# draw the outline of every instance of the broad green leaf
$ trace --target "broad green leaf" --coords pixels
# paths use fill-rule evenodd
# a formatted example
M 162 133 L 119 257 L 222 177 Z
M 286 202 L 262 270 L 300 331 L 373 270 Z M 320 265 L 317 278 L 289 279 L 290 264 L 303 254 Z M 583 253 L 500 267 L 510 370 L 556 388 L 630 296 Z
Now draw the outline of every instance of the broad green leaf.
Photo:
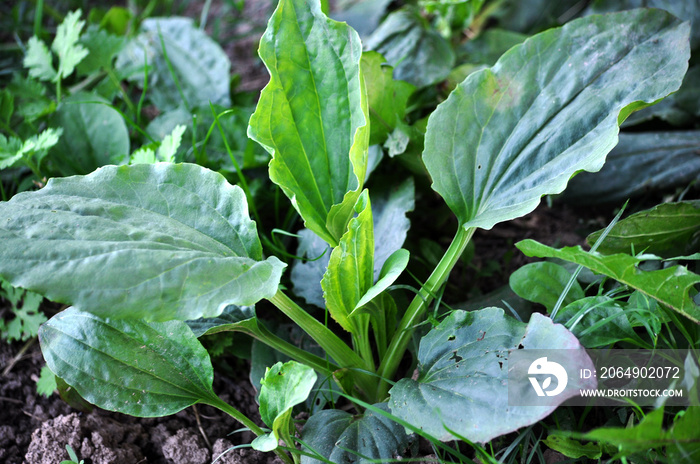
M 149 67 L 148 76 L 148 96 L 160 111 L 172 110 L 183 104 L 190 108 L 203 107 L 208 108 L 210 102 L 228 107 L 231 105 L 230 92 L 230 83 L 231 63 L 221 46 L 195 25 L 191 18 L 177 17 L 168 18 L 148 18 L 142 22 L 138 36 L 131 40 L 118 55 L 115 67 L 121 72 L 130 73 L 129 80 L 138 85 L 143 86 L 144 74 L 143 68 L 146 62 Z M 185 98 L 184 103 L 173 75 L 173 72 Z
M 125 45 L 125 38 L 111 34 L 105 30 L 95 25 L 90 25 L 79 41 L 89 51 L 85 57 L 77 66 L 78 73 L 83 74 L 89 74 L 98 71 L 102 69 L 107 70 L 112 69 L 112 64 L 115 58 Z
M 570 458 L 577 459 L 582 457 L 586 457 L 592 459 L 600 459 L 602 455 L 601 446 L 591 443 L 584 444 L 572 438 L 553 434 L 551 434 L 542 442 L 550 448 Z
M 54 81 L 60 78 L 64 78 L 72 74 L 75 68 L 88 54 L 88 50 L 78 43 L 79 37 L 85 21 L 79 20 L 81 13 L 81 9 L 67 14 L 63 22 L 58 26 L 54 40 L 51 48 L 58 57 L 59 63 L 57 74 Z
M 447 77 L 455 61 L 455 55 L 448 41 L 432 28 L 426 19 L 422 17 L 418 9 L 410 7 L 405 7 L 390 14 L 365 42 L 365 48 L 381 53 L 394 68 L 394 79 L 405 81 L 420 88 L 442 81 Z
M 666 258 L 687 255 L 700 250 L 700 200 L 671 203 L 663 203 L 651 209 L 636 213 L 616 223 L 603 242 L 599 244 L 597 251 L 605 254 L 620 253 L 643 252 L 658 255 Z M 590 244 L 595 243 L 603 231 L 599 231 L 589 235 L 586 241 Z
M 355 306 L 350 314 L 352 316 L 354 312 L 371 301 L 390 286 L 406 268 L 411 254 L 406 249 L 399 249 L 388 258 L 381 269 L 377 282 L 365 292 Z
M 452 92 L 429 118 L 423 160 L 433 179 L 433 187 L 445 200 L 463 226 L 490 229 L 494 224 L 521 216 L 534 210 L 542 195 L 562 192 L 572 175 L 581 170 L 596 171 L 602 167 L 607 154 L 617 142 L 618 125 L 633 111 L 650 104 L 677 89 L 687 68 L 689 25 L 660 10 L 635 10 L 602 16 L 590 16 L 539 34 L 512 48 L 492 67 L 473 73 Z
M 552 311 L 572 276 L 563 266 L 549 262 L 539 262 L 524 265 L 511 274 L 509 281 L 510 286 L 517 295 L 527 300 L 544 305 L 548 313 Z M 569 304 L 584 297 L 585 295 L 579 283 L 575 280 L 563 303 Z
M 261 94 L 257 109 L 251 118 L 248 133 L 251 138 L 261 144 L 273 157 L 269 167 L 270 179 L 280 186 L 304 220 L 307 227 L 333 246 L 337 245 L 351 217 L 365 177 L 369 136 L 367 98 L 360 70 L 361 44 L 358 35 L 345 24 L 330 20 L 321 11 L 318 0 L 281 0 L 271 19 L 261 41 L 259 53 L 270 74 L 270 81 Z
M 294 433 L 294 424 L 292 418 L 292 411 L 294 406 L 306 400 L 317 379 L 316 373 L 309 367 L 293 361 L 285 363 L 278 362 L 266 371 L 265 375 L 261 382 L 261 388 L 259 398 L 261 418 L 266 425 L 271 428 L 275 438 L 273 449 L 277 447 L 277 440 L 282 439 L 286 442 Z M 290 447 L 294 443 L 285 443 Z
M 324 461 L 303 455 L 301 459 L 302 464 L 319 464 L 330 461 L 336 463 L 368 464 L 374 462 L 390 462 L 400 456 L 404 456 L 411 444 L 411 438 L 406 433 L 404 427 L 382 415 L 368 409 L 362 417 L 354 417 L 350 413 L 336 409 L 321 411 L 311 416 L 303 428 L 302 440 L 306 445 L 303 450 L 316 453 L 329 461 Z M 385 402 L 373 405 L 385 411 L 389 410 Z
M 130 153 L 130 141 L 126 124 L 119 112 L 109 106 L 106 100 L 96 94 L 80 92 L 63 99 L 51 121 L 52 127 L 63 128 L 63 134 L 50 153 L 53 169 L 59 174 L 64 176 L 89 173 L 100 167 L 111 163 L 113 157 Z
M 402 379 L 391 389 L 389 406 L 393 414 L 442 441 L 454 440 L 460 436 L 474 442 L 486 442 L 498 436 L 536 422 L 553 412 L 560 403 L 578 393 L 578 388 L 589 388 L 581 384 L 582 380 L 570 377 L 568 389 L 557 396 L 549 397 L 550 404 L 542 406 L 511 406 L 508 400 L 508 367 L 509 349 L 569 349 L 572 366 L 589 367 L 592 363 L 574 336 L 562 326 L 537 313 L 533 314 L 528 325 L 505 316 L 502 309 L 494 307 L 472 312 L 454 311 L 421 339 L 418 354 L 418 379 Z
M 408 99 L 415 89 L 413 85 L 403 81 L 393 79 L 393 68 L 386 63 L 386 59 L 376 52 L 369 51 L 362 54 L 361 68 L 366 85 L 368 98 L 370 122 L 370 145 L 383 143 L 391 132 L 397 127 L 397 123 L 404 118 Z
M 347 231 L 342 237 L 338 246 L 334 248 L 331 254 L 327 270 L 321 282 L 327 309 L 332 317 L 348 332 L 359 335 L 363 333 L 357 324 L 364 324 L 358 320 L 367 320 L 364 316 L 355 317 L 351 319 L 353 311 L 366 293 L 373 286 L 373 261 L 374 237 L 372 213 L 368 191 L 364 190 L 355 207 L 357 217 L 350 220 Z
M 51 54 L 46 44 L 35 36 L 29 39 L 27 46 L 27 52 L 24 58 L 23 63 L 24 67 L 29 69 L 29 76 L 43 81 L 54 80 L 57 75 L 56 71 L 53 67 Z
M 695 293 L 694 286 L 700 282 L 700 276 L 689 271 L 684 266 L 676 266 L 654 271 L 643 271 L 637 266 L 643 261 L 645 256 L 637 257 L 625 254 L 603 255 L 597 252 L 586 252 L 580 246 L 555 249 L 531 240 L 525 240 L 515 244 L 526 256 L 545 258 L 557 258 L 584 266 L 594 272 L 602 274 L 616 280 L 645 294 L 696 322 L 700 324 L 700 308 L 693 300 L 690 292 Z
M 249 218 L 245 195 L 239 187 L 229 185 L 222 176 L 196 165 L 159 163 L 154 165 L 107 166 L 87 176 L 51 179 L 43 190 L 16 195 L 8 202 L 0 204 L 0 274 L 13 284 L 43 294 L 54 301 L 75 305 L 80 310 L 117 318 L 144 318 L 148 320 L 191 319 L 216 316 L 229 304 L 248 305 L 275 295 L 284 265 L 274 257 L 262 261 L 262 250 L 253 221 Z
M 594 348 L 608 346 L 623 340 L 634 340 L 638 338 L 623 308 L 613 299 L 602 295 L 590 297 L 581 298 L 564 307 L 557 313 L 554 322 L 563 324 L 578 338 L 581 344 L 587 348 Z
M 622 203 L 628 198 L 645 194 L 651 190 L 664 190 L 686 185 L 700 177 L 700 158 L 696 155 L 700 147 L 700 131 L 676 131 L 664 132 L 621 133 L 619 144 L 611 151 L 603 168 L 598 173 L 581 173 L 573 178 L 563 195 L 563 199 L 569 203 L 590 205 L 596 203 Z
M 158 417 L 173 414 L 195 403 L 211 401 L 216 398 L 212 390 L 213 370 L 208 354 L 184 322 L 147 323 L 136 320 L 111 320 L 70 308 L 55 316 L 42 326 L 39 335 L 43 354 L 49 368 L 57 375 L 78 391 L 83 398 L 101 408 L 141 417 Z

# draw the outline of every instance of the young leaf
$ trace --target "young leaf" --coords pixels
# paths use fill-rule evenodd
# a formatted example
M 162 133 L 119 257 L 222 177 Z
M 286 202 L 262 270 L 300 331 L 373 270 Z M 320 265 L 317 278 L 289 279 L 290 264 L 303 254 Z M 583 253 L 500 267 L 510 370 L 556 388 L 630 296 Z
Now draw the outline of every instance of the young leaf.
M 570 349 L 571 366 L 592 368 L 592 362 L 573 335 L 562 326 L 537 313 L 525 324 L 505 316 L 503 310 L 494 307 L 472 312 L 454 311 L 421 339 L 418 355 L 419 373 L 417 380 L 403 378 L 391 390 L 390 409 L 393 414 L 443 441 L 456 439 L 455 434 L 474 442 L 486 442 L 498 436 L 536 422 L 550 414 L 563 401 L 578 394 L 579 388 L 588 388 L 584 380 L 569 378 L 567 389 L 558 396 L 549 397 L 550 403 L 542 406 L 512 406 L 508 400 L 508 351 L 521 346 L 525 349 Z
M 353 208 L 360 194 L 367 167 L 367 154 L 369 137 L 367 99 L 360 70 L 361 44 L 358 35 L 345 24 L 328 19 L 321 11 L 318 0 L 281 0 L 271 19 L 261 41 L 259 53 L 270 74 L 270 81 L 262 92 L 256 111 L 251 118 L 248 133 L 251 138 L 261 144 L 273 157 L 268 168 L 271 180 L 280 186 L 304 220 L 306 226 L 333 246 L 337 245 L 353 215 Z
M 302 437 L 305 451 L 318 453 L 328 461 L 324 461 L 308 456 L 302 456 L 301 464 L 321 464 L 325 462 L 365 464 L 376 462 L 391 462 L 398 456 L 402 456 L 410 446 L 411 440 L 404 427 L 382 415 L 368 409 L 361 418 L 353 417 L 350 413 L 337 409 L 321 411 L 311 416 L 304 427 Z M 374 406 L 385 411 L 389 410 L 386 403 L 374 404 Z
M 386 59 L 376 52 L 370 51 L 362 53 L 361 67 L 367 90 L 370 120 L 370 145 L 383 144 L 387 137 L 396 127 L 399 122 L 403 120 L 406 110 L 406 105 L 409 97 L 415 90 L 414 86 L 406 82 L 393 79 L 393 68 L 386 63 Z
M 145 318 L 149 320 L 188 319 L 217 315 L 229 304 L 249 305 L 276 294 L 284 264 L 274 257 L 262 261 L 262 250 L 254 222 L 249 218 L 245 195 L 239 187 L 229 185 L 223 176 L 196 165 L 159 163 L 155 165 L 107 166 L 87 176 L 51 179 L 43 190 L 16 195 L 8 202 L 0 204 L 0 274 L 13 284 L 41 293 L 54 301 L 72 304 L 79 309 L 113 317 Z
M 63 78 L 68 76 L 73 73 L 76 65 L 88 54 L 88 50 L 78 43 L 80 34 L 85 22 L 79 19 L 82 11 L 78 10 L 67 14 L 63 22 L 58 26 L 54 40 L 52 44 L 52 49 L 59 59 L 59 64 L 57 72 L 57 77 Z
M 616 223 L 605 239 L 598 247 L 597 251 L 606 254 L 640 252 L 650 253 L 668 258 L 690 254 L 700 249 L 700 200 L 689 201 L 661 204 L 651 209 L 636 213 Z M 589 235 L 586 241 L 590 244 L 595 243 L 603 232 L 599 231 Z
M 45 364 L 41 369 L 39 377 L 36 382 L 37 389 L 37 393 L 47 398 L 51 396 L 58 388 L 56 378 L 52 371 Z
M 46 44 L 35 36 L 29 38 L 27 49 L 27 53 L 23 61 L 24 67 L 29 69 L 29 75 L 31 77 L 46 81 L 53 80 L 56 78 L 57 74 L 52 64 L 52 56 Z
M 321 283 L 327 308 L 330 314 L 344 329 L 353 334 L 362 335 L 362 330 L 356 325 L 366 323 L 366 318 L 361 316 L 355 320 L 350 319 L 351 313 L 373 284 L 373 260 L 374 240 L 372 212 L 368 193 L 366 189 L 360 197 L 355 208 L 358 216 L 350 221 L 347 232 L 343 235 L 338 246 L 333 249 L 328 267 Z
M 541 196 L 561 192 L 572 175 L 581 170 L 596 171 L 602 167 L 606 155 L 617 142 L 618 125 L 633 111 L 649 105 L 677 89 L 687 68 L 689 25 L 660 10 L 634 10 L 602 16 L 591 16 L 573 21 L 560 28 L 545 31 L 512 48 L 492 67 L 471 74 L 429 118 L 423 160 L 433 179 L 433 187 L 445 200 L 465 228 L 476 227 L 490 229 L 494 224 L 524 215 L 536 207 Z
M 42 326 L 39 335 L 43 355 L 50 369 L 74 388 L 88 401 L 104 409 L 142 417 L 158 417 L 173 414 L 197 402 L 211 402 L 217 398 L 212 389 L 213 369 L 207 352 L 184 322 L 145 323 L 141 321 L 104 319 L 92 314 L 70 308 L 55 316 Z
M 410 255 L 408 251 L 404 249 L 399 249 L 386 260 L 380 272 L 377 282 L 363 294 L 361 299 L 357 303 L 350 314 L 352 316 L 355 311 L 368 303 L 389 287 L 407 267 Z
M 186 129 L 185 125 L 179 125 L 174 128 L 172 132 L 164 138 L 157 152 L 157 157 L 159 161 L 168 162 L 174 162 L 175 155 L 181 143 L 182 136 Z
M 597 252 L 586 252 L 580 246 L 555 249 L 531 240 L 525 240 L 515 244 L 526 256 L 545 258 L 557 258 L 584 266 L 594 272 L 602 274 L 640 291 L 694 321 L 700 324 L 700 309 L 689 294 L 696 284 L 700 283 L 700 276 L 689 271 L 684 266 L 676 266 L 654 271 L 642 271 L 637 266 L 645 259 L 625 254 L 603 255 Z
M 295 444 L 288 442 L 293 434 L 294 426 L 292 419 L 292 411 L 294 406 L 305 401 L 314 385 L 317 377 L 315 372 L 309 367 L 293 361 L 285 363 L 278 362 L 266 371 L 265 375 L 261 382 L 261 388 L 259 398 L 261 418 L 266 425 L 271 428 L 274 439 L 274 448 L 264 450 L 269 451 L 277 447 L 277 440 L 283 439 L 288 447 Z M 253 447 L 257 449 L 254 440 Z

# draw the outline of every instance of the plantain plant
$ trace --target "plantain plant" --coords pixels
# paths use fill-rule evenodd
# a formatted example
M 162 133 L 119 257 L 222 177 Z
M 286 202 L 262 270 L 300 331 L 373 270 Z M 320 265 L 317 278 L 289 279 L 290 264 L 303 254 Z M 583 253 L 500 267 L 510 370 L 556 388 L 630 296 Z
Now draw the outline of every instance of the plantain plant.
M 377 234 L 376 198 L 366 187 L 373 117 L 386 114 L 396 119 L 406 108 L 387 109 L 381 91 L 402 94 L 404 87 L 388 78 L 377 92 L 377 54 L 363 52 L 358 34 L 347 25 L 327 18 L 318 0 L 280 0 L 261 41 L 259 53 L 271 75 L 249 124 L 248 135 L 270 152 L 269 179 L 279 186 L 304 221 L 306 238 L 326 244 L 331 250 L 320 279 L 321 304 L 335 323 L 313 316 L 280 283 L 287 264 L 274 255 L 265 256 L 244 190 L 208 169 L 192 164 L 160 163 L 102 167 L 88 175 L 53 179 L 39 191 L 19 194 L 0 205 L 0 275 L 10 283 L 72 306 L 45 323 L 39 332 L 42 350 L 50 369 L 93 405 L 141 417 L 167 416 L 198 402 L 226 411 L 259 436 L 253 446 L 301 462 L 389 460 L 409 449 L 412 430 L 444 441 L 460 439 L 483 443 L 550 415 L 567 396 L 537 408 L 507 405 L 508 351 L 514 349 L 584 349 L 569 329 L 535 313 L 527 323 L 515 320 L 495 306 L 471 312 L 455 310 L 419 340 L 417 376 L 399 370 L 410 340 L 477 229 L 487 229 L 533 211 L 543 196 L 563 192 L 570 178 L 581 171 L 598 171 L 618 139 L 619 125 L 633 112 L 651 105 L 678 89 L 689 63 L 689 24 L 661 10 L 642 9 L 586 17 L 536 35 L 507 51 L 494 66 L 471 73 L 428 118 L 422 160 L 438 193 L 459 221 L 451 244 L 413 299 L 404 307 L 392 286 L 411 259 L 407 250 Z M 212 391 L 213 367 L 198 337 L 223 332 L 243 332 L 294 361 L 269 367 L 261 384 L 260 405 L 264 430 Z M 355 415 L 340 409 L 315 410 L 304 427 L 302 452 L 295 448 L 291 410 L 312 392 L 317 375 L 355 405 Z M 254 304 L 267 299 L 321 348 L 307 351 L 281 338 L 256 317 Z M 591 361 L 582 353 L 576 358 L 582 366 Z M 401 178 L 395 188 L 413 189 Z M 527 245 L 529 253 L 552 254 Z M 277 444 L 283 439 L 292 458 Z

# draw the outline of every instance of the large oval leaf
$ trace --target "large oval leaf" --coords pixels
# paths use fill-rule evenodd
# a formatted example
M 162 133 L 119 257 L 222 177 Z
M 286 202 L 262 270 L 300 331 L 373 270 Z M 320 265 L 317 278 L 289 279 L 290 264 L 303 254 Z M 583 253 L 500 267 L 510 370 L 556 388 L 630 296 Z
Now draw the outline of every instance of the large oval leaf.
M 578 393 L 579 379 L 569 378 L 569 387 L 557 397 L 550 397 L 550 404 L 539 406 L 509 406 L 508 371 L 509 350 L 520 348 L 533 349 L 570 350 L 571 367 L 592 368 L 592 362 L 575 337 L 561 325 L 552 323 L 550 319 L 537 313 L 533 314 L 528 325 L 505 316 L 503 310 L 496 308 L 487 308 L 476 312 L 455 311 L 421 339 L 418 355 L 419 367 L 418 380 L 402 379 L 390 390 L 391 398 L 389 404 L 392 413 L 409 423 L 444 441 L 465 437 L 472 442 L 483 442 L 533 423 L 547 416 L 562 402 Z
M 158 417 L 173 414 L 199 401 L 210 402 L 217 398 L 212 389 L 213 369 L 207 352 L 184 322 L 147 323 L 135 320 L 110 320 L 70 308 L 55 316 L 40 328 L 39 335 L 43 354 L 50 369 L 78 391 L 83 398 L 101 408 L 141 417 Z
M 227 304 L 249 305 L 276 293 L 284 264 L 274 257 L 262 261 L 262 250 L 254 223 L 249 217 L 244 193 L 239 187 L 228 184 L 223 176 L 196 165 L 159 163 L 155 165 L 109 166 L 87 176 L 53 179 L 41 191 L 19 194 L 0 206 L 0 275 L 14 285 L 30 289 L 56 301 L 75 305 L 78 309 L 112 317 L 132 317 L 150 320 L 185 319 L 217 316 Z
M 261 40 L 259 53 L 270 74 L 270 82 L 263 90 L 255 112 L 251 118 L 248 134 L 273 156 L 269 169 L 271 180 L 280 186 L 304 220 L 306 226 L 333 246 L 337 244 L 353 214 L 353 208 L 365 178 L 369 134 L 367 98 L 360 72 L 361 44 L 356 32 L 344 24 L 329 19 L 322 12 L 318 0 L 281 0 Z
M 109 102 L 97 94 L 83 92 L 79 92 L 64 99 L 51 119 L 51 126 L 63 128 L 62 135 L 49 154 L 53 170 L 63 176 L 90 173 L 99 167 L 113 163 L 112 159 L 128 154 L 130 150 L 130 141 L 125 121 L 118 111 L 109 106 Z
M 335 409 L 321 411 L 311 416 L 304 427 L 302 437 L 307 452 L 312 450 L 329 461 L 325 461 L 308 456 L 302 456 L 301 464 L 319 464 L 324 462 L 368 464 L 374 462 L 390 462 L 403 454 L 410 444 L 410 437 L 406 433 L 404 427 L 382 415 L 368 410 L 363 417 L 356 418 L 347 412 Z M 386 402 L 373 405 L 381 410 L 387 410 Z
M 602 16 L 592 16 L 573 21 L 562 27 L 541 33 L 510 49 L 493 67 L 471 74 L 429 118 L 423 159 L 433 179 L 433 188 L 442 196 L 464 226 L 489 229 L 496 223 L 524 215 L 535 209 L 542 195 L 561 192 L 572 175 L 581 170 L 596 171 L 602 167 L 606 155 L 617 142 L 618 126 L 630 113 L 667 95 L 679 87 L 687 66 L 689 25 L 660 10 L 635 10 Z

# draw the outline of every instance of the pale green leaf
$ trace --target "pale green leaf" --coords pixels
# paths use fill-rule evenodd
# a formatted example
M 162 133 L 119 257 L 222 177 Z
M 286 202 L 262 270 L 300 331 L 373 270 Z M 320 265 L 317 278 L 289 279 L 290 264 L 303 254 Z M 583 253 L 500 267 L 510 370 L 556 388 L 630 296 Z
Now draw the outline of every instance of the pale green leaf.
M 44 81 L 54 80 L 57 75 L 56 71 L 53 67 L 51 54 L 46 44 L 35 36 L 29 39 L 27 46 L 27 53 L 24 58 L 23 63 L 24 67 L 29 69 L 29 76 Z
M 144 164 L 155 164 L 156 160 L 156 155 L 154 151 L 149 148 L 142 147 L 131 154 L 129 161 L 129 165 Z
M 321 283 L 327 308 L 331 316 L 346 330 L 354 334 L 362 334 L 361 330 L 356 324 L 366 323 L 366 318 L 362 316 L 357 316 L 351 319 L 351 314 L 366 293 L 373 285 L 373 269 L 374 237 L 372 213 L 368 191 L 364 190 L 355 207 L 358 216 L 350 220 L 347 231 L 342 237 L 338 246 L 333 249 L 328 267 Z
M 675 266 L 654 271 L 643 271 L 638 266 L 645 258 L 622 254 L 606 255 L 596 252 L 586 252 L 580 246 L 555 249 L 531 240 L 525 240 L 515 244 L 526 256 L 545 258 L 556 258 L 582 265 L 594 272 L 605 275 L 619 282 L 635 289 L 665 305 L 696 322 L 700 324 L 700 308 L 693 300 L 690 294 L 696 284 L 700 283 L 700 276 L 689 271 L 683 266 Z
M 158 417 L 173 414 L 195 403 L 217 400 L 212 390 L 213 369 L 207 352 L 184 322 L 174 321 L 159 323 L 147 323 L 137 320 L 120 320 L 106 319 L 70 308 L 55 316 L 41 327 L 39 336 L 44 357 L 50 369 L 78 392 L 83 398 L 101 408 L 141 417 Z
M 47 366 L 43 366 L 41 369 L 39 378 L 36 382 L 37 388 L 37 393 L 47 398 L 51 396 L 58 388 L 55 375 L 53 373 Z
M 294 424 L 292 418 L 292 411 L 293 407 L 305 401 L 317 381 L 317 374 L 309 367 L 294 361 L 284 363 L 278 362 L 266 371 L 265 375 L 261 382 L 261 388 L 259 397 L 260 413 L 263 422 L 271 428 L 276 439 L 275 446 L 278 439 L 289 439 L 294 433 Z M 286 445 L 293 445 L 291 442 Z
M 180 145 L 182 137 L 187 127 L 183 125 L 179 125 L 174 128 L 172 132 L 163 139 L 156 155 L 159 161 L 168 162 L 173 162 L 177 151 Z
M 661 204 L 651 209 L 638 212 L 616 223 L 602 242 L 598 246 L 597 251 L 605 254 L 641 252 L 655 254 L 666 258 L 670 258 L 692 253 L 700 249 L 700 200 Z M 590 235 L 587 239 L 588 244 L 596 243 L 601 235 L 601 230 Z
M 52 44 L 52 49 L 59 59 L 59 64 L 57 72 L 57 78 L 64 78 L 72 74 L 76 65 L 82 61 L 88 54 L 88 50 L 78 43 L 81 31 L 84 26 L 85 22 L 79 19 L 82 11 L 78 10 L 67 14 L 63 22 L 58 26 L 54 40 Z
M 445 200 L 463 226 L 490 229 L 494 224 L 521 216 L 535 209 L 542 195 L 560 193 L 572 175 L 581 170 L 596 171 L 602 167 L 607 154 L 617 142 L 618 126 L 632 111 L 647 106 L 677 89 L 687 68 L 689 25 L 660 10 L 633 10 L 602 16 L 590 16 L 541 33 L 512 48 L 492 67 L 473 73 L 455 89 L 430 117 L 426 134 L 423 160 L 433 179 L 433 187 Z
M 186 319 L 217 316 L 228 304 L 249 305 L 276 294 L 284 264 L 274 257 L 262 261 L 262 249 L 254 223 L 249 217 L 245 195 L 239 187 L 228 184 L 223 176 L 196 165 L 159 163 L 154 165 L 107 166 L 89 175 L 53 179 L 40 191 L 15 195 L 9 202 L 0 203 L 0 240 L 5 246 L 0 249 L 0 274 L 11 283 L 43 294 L 54 301 L 72 304 L 82 310 L 113 317 L 145 318 L 149 320 Z
M 398 277 L 406 268 L 411 254 L 406 249 L 399 249 L 387 258 L 381 270 L 377 282 L 362 295 L 362 297 L 355 306 L 350 314 L 351 317 L 355 311 L 368 303 L 393 284 Z
M 549 397 L 548 402 L 540 406 L 520 406 L 509 404 L 508 374 L 509 370 L 509 350 L 526 349 L 570 350 L 566 356 L 571 363 L 567 368 L 593 368 L 591 360 L 573 335 L 563 327 L 538 313 L 534 313 L 528 325 L 506 316 L 502 309 L 493 307 L 471 312 L 454 311 L 421 339 L 418 354 L 418 379 L 403 378 L 390 391 L 391 398 L 389 404 L 392 413 L 410 424 L 443 441 L 453 440 L 460 436 L 474 442 L 486 442 L 496 437 L 534 423 L 552 413 L 562 401 L 578 394 L 579 388 L 591 388 L 590 382 L 570 377 L 566 390 L 557 396 Z
M 259 53 L 270 74 L 270 81 L 262 92 L 256 111 L 251 118 L 248 133 L 273 156 L 268 169 L 271 180 L 280 186 L 305 221 L 305 225 L 333 246 L 337 245 L 346 228 L 365 178 L 369 134 L 367 100 L 360 71 L 361 43 L 356 33 L 345 24 L 328 19 L 321 11 L 318 0 L 281 0 L 261 40 Z

